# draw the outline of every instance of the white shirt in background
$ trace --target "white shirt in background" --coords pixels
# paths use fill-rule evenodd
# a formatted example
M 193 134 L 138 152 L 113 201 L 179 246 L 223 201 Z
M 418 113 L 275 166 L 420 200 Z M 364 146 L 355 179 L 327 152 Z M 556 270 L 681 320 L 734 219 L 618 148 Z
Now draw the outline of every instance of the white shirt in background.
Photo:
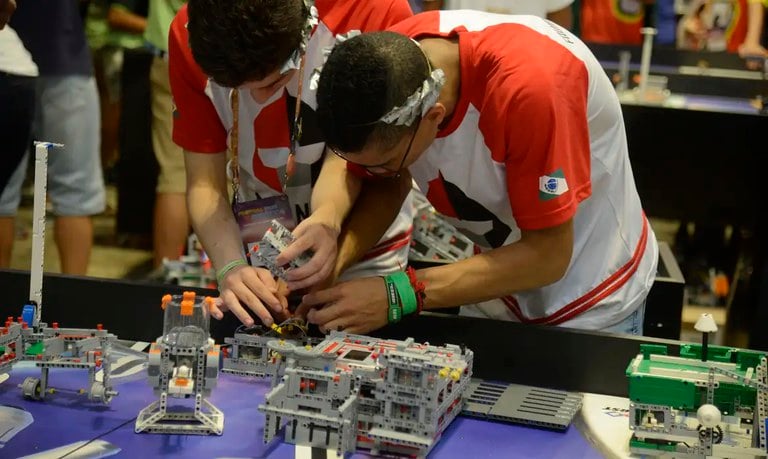
M 11 27 L 6 25 L 0 32 L 0 72 L 3 72 L 16 75 L 33 77 L 38 75 L 38 69 L 31 56 L 16 33 Z

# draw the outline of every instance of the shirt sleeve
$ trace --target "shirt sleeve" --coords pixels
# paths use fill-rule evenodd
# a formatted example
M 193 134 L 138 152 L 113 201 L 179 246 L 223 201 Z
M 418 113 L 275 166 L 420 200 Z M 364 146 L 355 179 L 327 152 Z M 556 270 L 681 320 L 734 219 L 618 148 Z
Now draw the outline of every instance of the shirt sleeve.
M 186 6 L 178 13 L 171 26 L 168 45 L 169 53 L 169 72 L 171 88 L 174 103 L 173 120 L 173 141 L 185 150 L 200 153 L 219 153 L 227 150 L 227 133 L 220 120 L 212 102 L 205 93 L 208 80 L 193 58 L 188 43 Z
M 524 230 L 537 230 L 556 226 L 566 222 L 575 215 L 579 203 L 591 195 L 589 131 L 587 117 L 587 91 L 588 77 L 584 68 L 583 74 L 576 72 L 560 78 L 530 75 L 503 109 L 508 114 L 507 123 L 506 154 L 505 158 L 508 194 L 514 216 L 519 227 Z

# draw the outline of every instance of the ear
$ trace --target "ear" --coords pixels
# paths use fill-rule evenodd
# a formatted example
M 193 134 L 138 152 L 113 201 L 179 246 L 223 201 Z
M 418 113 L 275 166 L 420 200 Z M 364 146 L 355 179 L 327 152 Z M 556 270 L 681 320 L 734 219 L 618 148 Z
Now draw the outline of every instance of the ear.
M 432 125 L 432 124 L 436 127 L 440 125 L 443 121 L 446 115 L 446 108 L 443 103 L 437 102 L 434 106 L 429 109 L 423 119 L 427 121 Z

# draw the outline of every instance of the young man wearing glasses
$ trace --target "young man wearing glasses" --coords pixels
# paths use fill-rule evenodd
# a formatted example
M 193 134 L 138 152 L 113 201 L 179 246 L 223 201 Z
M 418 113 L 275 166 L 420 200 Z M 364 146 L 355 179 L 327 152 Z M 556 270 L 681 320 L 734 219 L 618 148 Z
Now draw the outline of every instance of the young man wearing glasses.
M 504 320 L 641 334 L 645 300 L 656 273 L 657 245 L 636 190 L 629 161 L 620 105 L 610 81 L 589 49 L 573 35 L 551 22 L 528 16 L 504 16 L 466 10 L 423 13 L 393 26 L 390 31 L 362 34 L 337 45 L 322 69 L 317 95 L 319 123 L 331 150 L 349 161 L 349 168 L 362 175 L 411 175 L 436 209 L 475 241 L 483 252 L 453 264 L 377 278 L 357 279 L 306 295 L 298 312 L 323 328 L 362 334 L 421 310 L 466 305 L 465 313 Z
M 361 200 L 375 199 L 381 212 L 363 217 L 352 212 L 346 221 L 353 199 L 335 200 L 332 188 L 340 179 L 354 190 L 352 197 L 359 191 L 362 181 L 347 172 L 344 161 L 331 154 L 324 156 L 324 142 L 315 121 L 315 91 L 309 81 L 314 68 L 322 64 L 324 50 L 339 36 L 353 30 L 371 31 L 383 29 L 412 15 L 406 0 L 304 0 L 192 0 L 178 14 L 171 27 L 169 39 L 170 80 L 175 104 L 173 139 L 184 149 L 187 174 L 187 201 L 192 225 L 217 270 L 222 309 L 229 309 L 246 325 L 254 324 L 247 307 L 267 326 L 286 311 L 285 297 L 267 269 L 248 267 L 241 238 L 243 222 L 264 209 L 288 212 L 297 239 L 278 262 L 310 249 L 315 255 L 306 266 L 291 272 L 288 287 L 298 289 L 336 278 L 361 255 L 362 261 L 344 273 L 347 277 L 382 274 L 396 270 L 406 262 L 413 211 L 407 196 L 411 182 L 404 180 L 396 196 L 376 184 L 365 185 L 367 191 Z M 234 205 L 228 196 L 228 174 L 236 186 Z M 227 150 L 232 154 L 234 167 L 227 165 Z M 337 239 L 341 231 L 344 236 L 337 251 Z M 368 224 L 381 219 L 381 226 Z M 365 228 L 376 228 L 375 235 Z M 222 317 L 217 309 L 212 315 Z

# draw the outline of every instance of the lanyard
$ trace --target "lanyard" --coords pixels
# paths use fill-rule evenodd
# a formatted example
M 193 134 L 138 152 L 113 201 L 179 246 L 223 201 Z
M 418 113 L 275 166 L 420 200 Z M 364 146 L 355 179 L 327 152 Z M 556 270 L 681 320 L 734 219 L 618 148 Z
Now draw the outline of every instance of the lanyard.
M 285 169 L 282 193 L 285 194 L 295 174 L 295 156 L 298 148 L 302 133 L 302 119 L 300 115 L 301 105 L 301 100 L 305 71 L 305 55 L 303 55 L 300 62 L 299 69 L 299 77 L 294 116 L 290 136 L 290 144 L 289 153 Z M 229 135 L 229 151 L 232 158 L 231 170 L 233 193 L 233 198 L 235 202 L 238 200 L 238 193 L 240 185 L 239 174 L 238 142 L 239 128 L 239 90 L 235 88 L 231 90 L 230 97 L 230 103 L 233 115 L 233 121 L 232 128 Z

